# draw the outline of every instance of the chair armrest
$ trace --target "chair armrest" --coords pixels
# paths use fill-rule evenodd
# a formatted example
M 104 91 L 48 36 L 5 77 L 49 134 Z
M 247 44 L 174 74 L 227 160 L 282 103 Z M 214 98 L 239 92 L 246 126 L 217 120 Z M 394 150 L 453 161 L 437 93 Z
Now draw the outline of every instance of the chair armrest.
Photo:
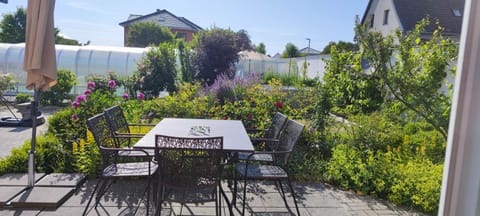
M 278 139 L 268 138 L 251 138 L 252 144 L 255 146 L 257 146 L 261 144 L 261 143 L 265 143 L 265 147 L 267 147 L 271 149 L 276 149 L 276 148 L 278 145 L 279 141 Z
M 141 138 L 146 134 L 138 133 L 127 133 L 115 132 L 114 135 L 116 138 Z
M 261 133 L 264 134 L 267 130 L 265 129 L 246 129 L 248 135 L 249 134 Z
M 132 152 L 134 151 L 138 152 L 142 152 L 146 155 L 144 156 L 150 157 L 150 154 L 146 151 L 143 149 L 124 148 L 114 148 L 100 147 L 101 150 L 110 151 L 117 151 L 115 152 L 122 151 L 128 151 Z
M 258 154 L 268 154 L 272 155 L 281 154 L 291 153 L 293 151 L 256 151 L 252 153 L 248 156 L 247 161 L 249 161 L 253 155 Z

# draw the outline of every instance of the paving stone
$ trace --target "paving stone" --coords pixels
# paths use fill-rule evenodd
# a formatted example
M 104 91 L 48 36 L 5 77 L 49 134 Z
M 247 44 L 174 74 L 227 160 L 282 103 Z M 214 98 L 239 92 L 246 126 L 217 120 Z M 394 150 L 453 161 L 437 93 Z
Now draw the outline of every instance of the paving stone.
M 19 215 L 24 216 L 36 216 L 39 214 L 40 210 L 32 210 L 26 209 L 28 210 L 20 209 L 0 209 L 0 215 L 3 216 L 15 216 Z
M 342 208 L 307 208 L 306 211 L 308 211 L 310 215 L 315 216 L 345 216 L 350 215 L 352 214 L 348 214 L 346 210 Z
M 52 173 L 47 175 L 38 181 L 35 185 L 36 186 L 48 186 L 67 187 L 77 187 L 82 184 L 85 180 L 86 176 L 84 174 L 68 173 Z
M 8 201 L 25 189 L 25 187 L 23 186 L 1 186 L 0 189 L 0 208 L 2 208 L 6 205 Z
M 8 173 L 1 176 L 0 177 L 0 186 L 27 186 L 28 184 L 28 174 L 24 173 Z M 34 175 L 36 182 L 40 180 L 41 178 L 45 176 L 45 173 L 37 173 Z
M 73 187 L 34 187 L 29 189 L 28 189 L 19 195 L 14 198 L 11 203 L 12 208 L 56 208 L 59 206 L 73 193 L 74 189 Z

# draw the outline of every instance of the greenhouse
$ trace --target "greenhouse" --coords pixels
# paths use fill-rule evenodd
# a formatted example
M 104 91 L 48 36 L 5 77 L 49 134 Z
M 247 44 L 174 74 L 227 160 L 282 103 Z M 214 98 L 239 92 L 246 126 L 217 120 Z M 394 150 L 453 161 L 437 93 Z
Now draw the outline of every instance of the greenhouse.
M 106 75 L 110 72 L 115 72 L 118 76 L 125 77 L 131 75 L 132 72 L 136 70 L 137 63 L 142 57 L 148 49 L 144 48 L 117 47 L 107 46 L 82 46 L 56 45 L 57 69 L 67 69 L 76 74 L 78 83 L 73 90 L 73 94 L 82 93 L 86 86 L 86 79 L 88 75 Z M 21 92 L 30 92 L 25 89 L 26 73 L 23 69 L 25 43 L 14 44 L 0 43 L 0 73 L 9 73 L 14 75 L 16 82 L 16 88 L 8 93 L 14 94 Z

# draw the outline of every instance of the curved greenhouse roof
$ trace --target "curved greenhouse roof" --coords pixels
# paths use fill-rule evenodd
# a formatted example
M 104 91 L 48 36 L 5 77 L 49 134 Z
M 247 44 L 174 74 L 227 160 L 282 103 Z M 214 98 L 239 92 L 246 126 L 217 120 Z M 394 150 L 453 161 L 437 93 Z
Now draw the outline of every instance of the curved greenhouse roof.
M 136 70 L 137 62 L 141 59 L 148 49 L 148 48 L 113 47 L 111 46 L 82 46 L 60 45 L 56 45 L 57 69 L 67 69 L 76 74 L 78 83 L 73 90 L 73 94 L 81 93 L 84 89 L 86 85 L 86 77 L 93 74 L 98 75 L 106 75 L 110 72 L 114 72 L 119 76 L 124 77 L 129 76 L 132 72 Z M 14 75 L 17 82 L 17 87 L 16 92 L 28 92 L 25 88 L 26 73 L 23 69 L 25 43 L 16 44 L 0 43 L 0 73 L 9 73 Z

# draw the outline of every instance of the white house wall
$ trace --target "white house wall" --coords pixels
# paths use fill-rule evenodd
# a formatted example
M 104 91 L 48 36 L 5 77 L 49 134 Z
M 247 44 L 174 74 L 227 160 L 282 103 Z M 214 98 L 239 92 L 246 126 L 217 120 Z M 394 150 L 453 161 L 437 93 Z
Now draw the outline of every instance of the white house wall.
M 403 28 L 400 22 L 399 17 L 394 7 L 393 0 L 377 0 L 373 1 L 368 13 L 366 21 L 368 21 L 370 16 L 374 13 L 374 24 L 370 31 L 375 31 L 380 32 L 384 35 L 391 34 L 395 29 L 399 28 L 403 31 Z M 388 24 L 384 25 L 383 23 L 384 15 L 384 10 L 389 10 Z

